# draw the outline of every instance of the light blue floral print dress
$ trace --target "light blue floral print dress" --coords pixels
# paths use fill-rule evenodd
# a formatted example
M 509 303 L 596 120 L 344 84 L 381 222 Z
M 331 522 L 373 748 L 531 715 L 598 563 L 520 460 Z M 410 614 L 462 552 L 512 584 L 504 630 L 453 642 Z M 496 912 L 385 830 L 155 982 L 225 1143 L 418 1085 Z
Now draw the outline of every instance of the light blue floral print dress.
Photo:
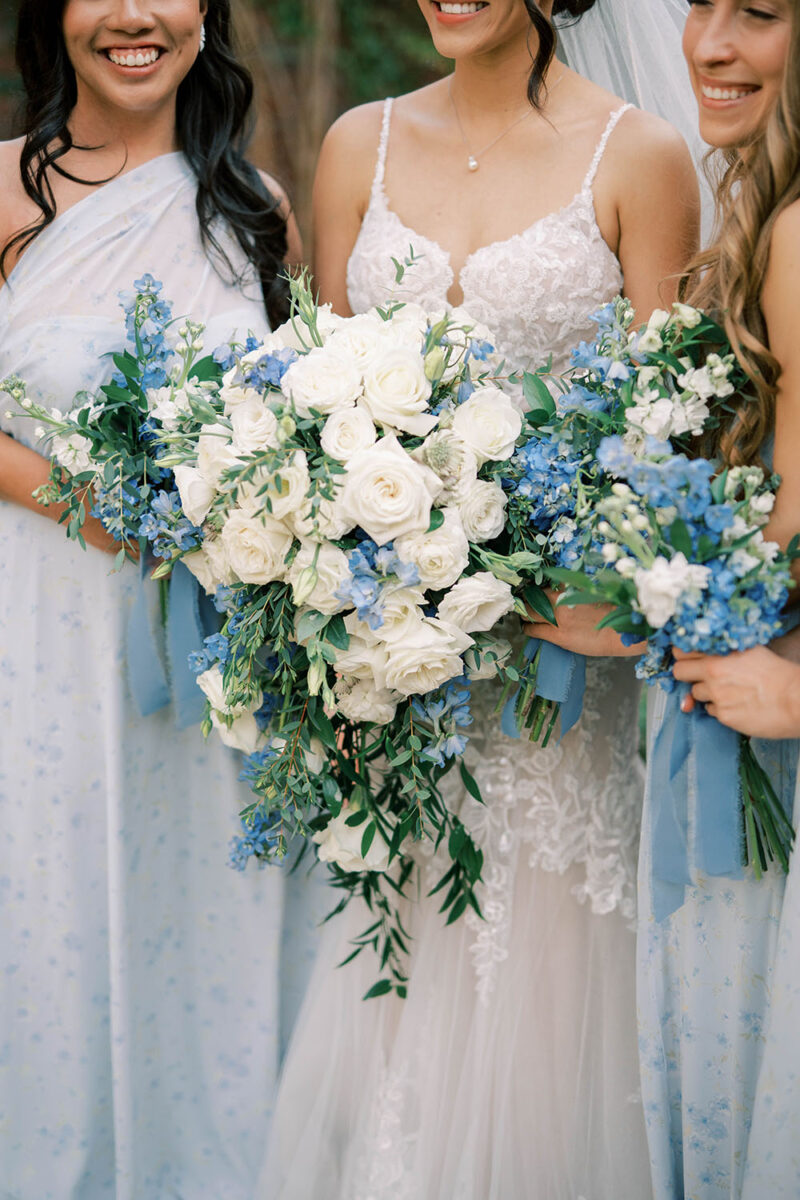
M 638 999 L 642 1088 L 651 1158 L 655 1200 L 740 1200 L 756 1091 L 764 1054 L 786 877 L 774 866 L 757 882 L 749 869 L 740 880 L 696 876 L 694 887 L 687 887 L 684 905 L 661 923 L 653 915 L 650 838 L 655 792 L 664 783 L 649 772 L 643 822 L 639 880 Z M 798 748 L 797 742 L 756 742 L 757 751 L 788 811 L 792 808 Z M 653 691 L 650 700 L 648 744 L 651 749 L 664 713 L 664 692 Z M 772 1191 L 752 1192 L 748 1200 L 771 1200 Z M 696 799 L 690 777 L 690 815 Z
M 240 876 L 226 867 L 227 845 L 249 793 L 237 780 L 237 757 L 217 743 L 204 743 L 198 726 L 178 732 L 169 709 L 142 719 L 128 694 L 124 656 L 126 619 L 137 578 L 135 567 L 111 574 L 112 557 L 68 542 L 62 527 L 17 505 L 0 503 L 0 1197 L 16 1200 L 250 1200 L 270 1117 L 281 1038 L 286 1036 L 280 981 L 285 973 L 294 1005 L 314 942 L 313 898 L 300 875 L 293 878 L 292 927 L 284 926 L 285 877 L 277 867 Z M 120 346 L 125 327 L 116 294 L 148 270 L 162 281 L 176 313 L 208 321 L 210 348 L 231 334 L 267 330 L 258 289 L 225 283 L 202 251 L 195 212 L 195 181 L 182 154 L 169 154 L 128 172 L 66 210 L 26 251 L 0 293 L 0 378 L 14 371 L 26 379 L 35 398 L 66 409 L 77 389 L 97 387 L 109 371 L 101 356 Z M 33 443 L 32 422 L 1 417 L 3 429 Z

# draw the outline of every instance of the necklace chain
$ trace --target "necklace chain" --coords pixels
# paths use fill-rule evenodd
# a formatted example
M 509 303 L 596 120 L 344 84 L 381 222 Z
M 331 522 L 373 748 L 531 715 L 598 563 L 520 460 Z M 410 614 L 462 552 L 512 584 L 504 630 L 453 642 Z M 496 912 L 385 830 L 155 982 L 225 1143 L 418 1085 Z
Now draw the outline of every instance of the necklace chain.
M 471 150 L 452 92 L 452 76 L 448 81 L 448 92 L 462 141 L 467 152 L 467 166 L 469 171 L 474 172 L 478 170 L 480 165 L 479 161 L 488 151 L 517 126 L 533 114 L 535 110 L 532 106 L 528 107 L 527 111 L 517 118 L 499 134 L 477 152 Z M 554 89 L 567 72 L 563 72 L 549 91 Z

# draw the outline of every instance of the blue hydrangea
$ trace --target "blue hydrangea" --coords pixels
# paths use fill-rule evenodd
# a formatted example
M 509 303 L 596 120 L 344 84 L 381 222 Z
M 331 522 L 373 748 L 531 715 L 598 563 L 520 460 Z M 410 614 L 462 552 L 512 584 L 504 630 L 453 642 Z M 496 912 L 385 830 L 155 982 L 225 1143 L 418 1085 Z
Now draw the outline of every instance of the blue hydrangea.
M 581 458 L 573 452 L 568 443 L 554 437 L 534 437 L 517 450 L 510 461 L 507 475 L 502 479 L 503 486 L 509 494 L 510 502 L 528 514 L 528 520 L 538 531 L 547 532 L 560 516 L 566 515 L 573 516 L 575 511 L 577 485 L 580 478 Z

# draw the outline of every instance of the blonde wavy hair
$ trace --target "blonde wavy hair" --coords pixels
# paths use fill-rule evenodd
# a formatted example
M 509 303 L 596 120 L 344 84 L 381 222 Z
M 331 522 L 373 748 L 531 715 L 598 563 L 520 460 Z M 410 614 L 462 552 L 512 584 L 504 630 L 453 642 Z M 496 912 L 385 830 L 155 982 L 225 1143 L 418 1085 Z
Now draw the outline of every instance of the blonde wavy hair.
M 773 229 L 780 212 L 800 198 L 800 0 L 791 0 L 792 24 L 789 52 L 780 96 L 765 126 L 748 145 L 711 156 L 709 167 L 721 158 L 723 171 L 716 188 L 716 235 L 709 248 L 693 258 L 680 282 L 679 293 L 682 299 L 715 314 L 723 325 L 738 360 L 753 385 L 753 392 L 735 398 L 730 416 L 700 447 L 702 454 L 719 455 L 730 465 L 759 462 L 761 446 L 774 428 L 775 400 L 781 367 L 770 350 L 761 301 Z

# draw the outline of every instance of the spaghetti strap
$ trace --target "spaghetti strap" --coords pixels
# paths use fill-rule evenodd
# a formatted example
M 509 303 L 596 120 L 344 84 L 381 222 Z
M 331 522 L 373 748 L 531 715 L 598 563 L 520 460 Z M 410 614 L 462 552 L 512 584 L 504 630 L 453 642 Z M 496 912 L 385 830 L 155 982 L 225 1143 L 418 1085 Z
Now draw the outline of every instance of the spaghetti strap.
M 387 97 L 384 102 L 381 128 L 375 172 L 372 188 L 373 193 L 382 191 L 385 174 L 385 169 L 393 101 L 393 97 Z
M 609 139 L 618 122 L 625 112 L 636 107 L 630 103 L 626 103 L 612 113 L 595 151 L 593 158 L 583 184 L 582 191 L 588 191 L 593 184 Z

